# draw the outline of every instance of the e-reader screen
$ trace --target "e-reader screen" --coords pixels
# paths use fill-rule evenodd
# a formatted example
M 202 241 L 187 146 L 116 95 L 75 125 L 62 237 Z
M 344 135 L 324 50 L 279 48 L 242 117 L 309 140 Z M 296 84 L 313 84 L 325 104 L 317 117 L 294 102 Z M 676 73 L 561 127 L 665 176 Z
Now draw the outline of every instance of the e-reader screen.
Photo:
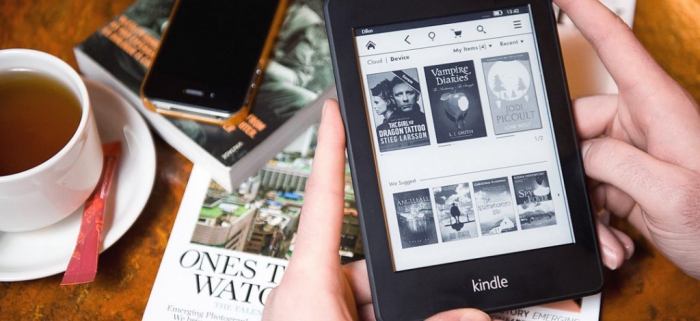
M 528 5 L 440 18 L 387 25 L 358 27 L 353 30 L 377 172 L 394 271 L 401 271 L 568 244 L 575 242 L 552 123 L 532 19 Z

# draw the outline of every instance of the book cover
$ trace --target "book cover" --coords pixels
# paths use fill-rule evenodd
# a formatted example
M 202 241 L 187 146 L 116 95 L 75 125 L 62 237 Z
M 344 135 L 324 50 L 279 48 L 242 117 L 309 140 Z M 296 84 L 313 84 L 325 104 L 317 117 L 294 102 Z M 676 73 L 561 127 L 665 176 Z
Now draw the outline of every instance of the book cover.
M 553 225 L 557 223 L 547 173 L 546 171 L 518 175 L 514 175 L 512 178 L 518 214 L 522 230 Z
M 396 193 L 393 196 L 399 227 L 399 232 L 403 249 L 408 248 L 438 243 L 438 241 L 434 218 L 430 193 L 428 189 L 419 190 Z
M 468 183 L 464 183 L 433 188 L 433 195 L 435 200 L 439 226 L 442 242 L 445 242 L 478 237 L 477 225 L 473 205 L 471 188 Z
M 224 320 L 260 320 L 265 302 L 271 290 L 279 284 L 284 275 L 288 260 L 293 255 L 295 239 L 303 202 L 306 179 L 310 171 L 311 157 L 295 157 L 296 152 L 288 152 L 267 163 L 257 176 L 249 178 L 236 192 L 229 192 L 215 182 L 201 165 L 195 163 L 143 316 L 143 320 L 199 320 L 203 321 Z M 364 258 L 361 243 L 361 237 L 352 188 L 346 188 L 345 205 L 339 259 L 343 264 Z M 351 185 L 347 170 L 347 184 Z
M 380 152 L 384 152 L 414 147 L 424 146 L 430 144 L 426 121 L 424 106 L 422 101 L 417 68 L 401 70 L 368 75 L 367 80 L 370 89 L 376 129 L 376 136 L 378 141 Z
M 201 166 L 195 165 L 193 169 L 175 222 L 142 320 L 221 320 L 233 317 L 240 320 L 259 320 L 262 315 L 262 308 L 269 292 L 281 281 L 287 262 L 276 255 L 289 247 L 281 244 L 290 241 L 287 234 L 298 218 L 298 214 L 280 215 L 279 224 L 272 224 L 273 219 L 262 218 L 254 207 L 248 205 L 216 184 Z M 271 241 L 278 236 L 283 242 Z M 255 235 L 249 238 L 249 233 Z M 269 226 L 268 231 L 263 230 Z
M 193 162 L 205 165 L 215 180 L 228 190 L 232 190 L 249 176 L 254 175 L 267 160 L 320 119 L 320 111 L 324 100 L 335 96 L 328 44 L 322 14 L 322 0 L 291 0 L 269 64 L 265 71 L 251 113 L 244 122 L 233 128 L 228 128 L 177 118 L 168 117 L 152 112 L 144 107 L 139 96 L 139 87 L 153 58 L 175 0 L 139 0 L 111 21 L 107 23 L 75 48 L 76 59 L 82 73 L 111 87 L 126 98 L 148 121 L 164 140 Z
M 424 67 L 426 82 L 429 92 L 431 109 L 437 143 L 445 143 L 482 137 L 487 136 L 477 80 L 474 70 L 474 62 L 470 60 L 460 62 Z
M 517 225 L 509 182 L 507 177 L 491 179 L 473 182 L 474 192 L 478 218 L 482 235 L 492 235 L 510 232 L 517 231 Z
M 487 82 L 488 94 L 494 130 L 497 135 L 542 128 L 539 109 L 533 83 L 532 72 L 528 53 L 515 54 L 482 59 L 482 63 Z

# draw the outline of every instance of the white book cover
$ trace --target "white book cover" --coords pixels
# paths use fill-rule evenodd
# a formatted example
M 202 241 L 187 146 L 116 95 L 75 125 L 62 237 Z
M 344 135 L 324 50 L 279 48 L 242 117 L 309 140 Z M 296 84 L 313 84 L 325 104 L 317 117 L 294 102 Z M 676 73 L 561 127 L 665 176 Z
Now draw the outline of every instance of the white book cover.
M 278 285 L 285 271 L 287 260 L 279 257 L 290 246 L 275 244 L 276 249 L 263 248 L 251 241 L 258 235 L 249 235 L 257 232 L 261 238 L 282 236 L 294 227 L 293 218 L 298 219 L 298 213 L 285 216 L 270 214 L 271 220 L 264 221 L 255 209 L 239 203 L 214 183 L 202 166 L 195 165 L 192 172 L 159 269 L 144 315 L 142 320 L 206 320 L 249 321 L 261 319 L 265 300 L 273 288 Z M 255 246 L 260 255 L 245 252 Z M 261 245 L 271 247 L 273 243 L 268 240 Z M 272 220 L 281 220 L 273 227 Z M 288 220 L 282 229 L 283 220 Z

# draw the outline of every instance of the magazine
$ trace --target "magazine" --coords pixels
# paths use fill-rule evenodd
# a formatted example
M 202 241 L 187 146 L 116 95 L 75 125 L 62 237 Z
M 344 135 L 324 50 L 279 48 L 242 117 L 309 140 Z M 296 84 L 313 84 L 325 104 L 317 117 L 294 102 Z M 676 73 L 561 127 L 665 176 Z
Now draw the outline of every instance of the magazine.
M 225 316 L 236 316 L 236 320 L 260 320 L 264 299 L 279 281 L 285 270 L 285 260 L 248 253 L 241 250 L 251 246 L 246 241 L 247 234 L 255 219 L 255 210 L 223 196 L 222 191 L 215 195 L 218 187 L 212 186 L 214 192 L 210 192 L 210 185 L 215 185 L 202 166 L 195 165 L 193 169 L 156 278 L 143 318 L 145 320 L 220 320 Z
M 310 158 L 300 157 L 295 159 L 292 152 L 271 161 L 256 176 L 249 179 L 235 192 L 229 192 L 212 180 L 207 171 L 198 164 L 194 166 L 143 316 L 143 320 L 260 320 L 265 301 L 271 290 L 278 285 L 284 274 L 288 260 L 292 255 L 303 201 L 306 180 L 310 171 Z M 339 260 L 344 263 L 362 259 L 363 255 L 353 191 L 348 183 L 339 256 Z M 346 181 L 350 182 L 348 170 Z
M 289 6 L 269 64 L 265 71 L 256 99 L 247 118 L 235 127 L 230 128 L 178 118 L 164 116 L 149 110 L 143 105 L 139 93 L 139 87 L 153 58 L 175 0 L 139 0 L 74 48 L 80 71 L 86 76 L 110 86 L 123 96 L 139 111 L 162 138 L 191 161 L 203 165 L 217 182 L 230 191 L 234 189 L 249 176 L 253 175 L 271 158 L 320 119 L 320 111 L 324 101 L 335 96 L 328 44 L 322 14 L 322 0 L 292 0 Z

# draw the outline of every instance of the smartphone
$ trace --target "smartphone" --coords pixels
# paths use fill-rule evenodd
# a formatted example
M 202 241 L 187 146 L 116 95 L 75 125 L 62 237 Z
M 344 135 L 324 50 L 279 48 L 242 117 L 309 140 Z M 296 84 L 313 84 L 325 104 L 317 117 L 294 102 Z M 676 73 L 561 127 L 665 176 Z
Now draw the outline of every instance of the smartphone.
M 236 1 L 215 0 L 178 0 L 175 4 L 155 57 L 142 83 L 140 94 L 145 106 L 154 111 L 171 116 L 182 117 L 215 124 L 234 125 L 244 119 L 252 104 L 285 12 L 287 0 Z
M 355 190 L 376 316 L 382 320 L 421 320 L 441 311 L 470 306 L 492 312 L 591 295 L 601 290 L 603 282 L 598 246 L 565 76 L 551 0 L 395 0 L 378 2 L 370 0 L 326 0 L 324 8 L 341 111 L 346 130 L 348 154 Z

